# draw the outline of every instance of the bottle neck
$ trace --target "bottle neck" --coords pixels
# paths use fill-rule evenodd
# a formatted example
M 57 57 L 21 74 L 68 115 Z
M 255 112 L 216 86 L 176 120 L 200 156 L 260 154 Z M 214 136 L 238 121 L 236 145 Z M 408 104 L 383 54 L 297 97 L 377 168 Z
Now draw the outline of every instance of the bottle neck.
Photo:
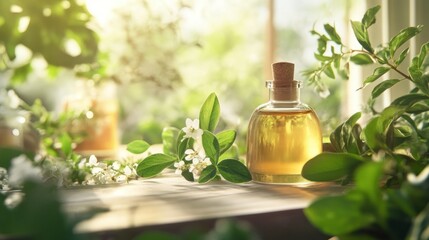
M 299 103 L 300 101 L 300 89 L 296 87 L 284 87 L 280 88 L 270 88 L 269 91 L 269 98 L 270 102 L 282 102 Z

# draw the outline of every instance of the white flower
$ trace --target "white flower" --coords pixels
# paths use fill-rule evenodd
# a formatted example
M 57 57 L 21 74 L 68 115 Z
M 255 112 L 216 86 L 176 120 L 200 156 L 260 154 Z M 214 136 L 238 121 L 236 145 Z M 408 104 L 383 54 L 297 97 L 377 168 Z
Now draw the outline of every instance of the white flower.
M 95 155 L 91 155 L 89 158 L 87 166 L 91 167 L 93 166 L 97 166 L 98 162 L 98 161 Z
M 199 160 L 203 160 L 206 157 L 204 149 L 202 145 L 201 138 L 196 140 L 193 146 L 193 149 L 187 149 L 185 152 L 185 160 L 189 161 L 193 161 L 195 159 Z
M 0 190 L 9 190 L 8 181 L 8 177 L 7 170 L 3 168 L 0 167 Z
M 78 164 L 78 168 L 81 169 L 83 169 L 85 167 L 86 163 L 86 159 L 82 159 Z
M 429 166 L 426 166 L 420 173 L 417 177 L 416 175 L 411 173 L 407 175 L 407 179 L 410 183 L 415 184 L 420 184 L 424 182 L 428 177 L 429 179 Z
M 174 167 L 176 167 L 176 169 L 175 174 L 179 174 L 178 175 L 182 174 L 182 171 L 186 169 L 186 166 L 184 161 L 178 161 L 180 162 L 176 162 L 174 163 Z
M 117 161 L 115 161 L 112 165 L 112 169 L 115 170 L 119 170 L 121 166 L 121 164 Z
M 127 165 L 124 169 L 124 173 L 126 176 L 130 176 L 134 174 L 133 173 L 132 169 L 128 166 Z
M 0 92 L 0 105 L 4 105 L 7 107 L 14 109 L 18 108 L 20 104 L 20 99 L 13 90 L 10 90 L 6 92 L 7 91 L 3 90 L 1 91 Z
M 199 175 L 200 177 L 202 171 L 208 166 L 212 164 L 209 158 L 204 158 L 203 160 L 197 159 L 193 159 L 193 161 L 189 169 L 189 171 L 193 173 L 194 177 L 195 178 L 199 178 Z
M 86 180 L 86 184 L 89 185 L 95 185 L 96 184 L 94 179 L 92 178 L 90 178 Z
M 11 90 L 10 89 L 7 93 L 9 100 L 9 107 L 10 107 L 15 109 L 19 107 L 20 103 L 20 98 L 16 95 L 15 91 Z
M 91 173 L 94 175 L 96 175 L 104 171 L 103 170 L 103 169 L 99 167 L 94 167 L 91 169 Z
M 9 185 L 17 187 L 21 186 L 24 181 L 30 179 L 38 181 L 42 181 L 42 170 L 38 167 L 33 166 L 32 162 L 25 155 L 21 155 L 11 160 L 13 161 L 12 162 L 9 172 Z
M 7 170 L 4 168 L 0 167 L 0 181 L 4 179 L 7 179 L 8 173 L 7 175 Z
M 20 204 L 22 202 L 24 194 L 21 192 L 13 192 L 6 198 L 4 202 L 5 206 L 9 208 L 10 209 L 14 208 Z
M 116 182 L 121 183 L 127 182 L 128 181 L 128 177 L 125 175 L 118 175 L 120 176 L 116 177 Z
M 197 119 L 192 120 L 189 118 L 187 118 L 186 121 L 186 127 L 182 128 L 182 129 L 185 133 L 185 134 L 184 138 L 188 138 L 199 139 L 203 134 L 203 130 L 199 128 L 199 120 Z

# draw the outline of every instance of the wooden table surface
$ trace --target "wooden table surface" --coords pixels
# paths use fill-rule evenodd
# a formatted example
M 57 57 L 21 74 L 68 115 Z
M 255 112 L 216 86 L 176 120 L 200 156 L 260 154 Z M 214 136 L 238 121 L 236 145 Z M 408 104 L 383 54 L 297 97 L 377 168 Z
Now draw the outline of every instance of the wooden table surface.
M 166 173 L 154 178 L 134 181 L 125 184 L 85 187 L 80 187 L 62 190 L 63 202 L 67 213 L 77 214 L 87 211 L 93 207 L 107 208 L 106 212 L 101 213 L 90 219 L 82 222 L 76 228 L 77 232 L 102 235 L 135 234 L 152 229 L 164 231 L 178 231 L 186 227 L 202 225 L 200 226 L 207 229 L 213 226 L 217 219 L 232 218 L 249 222 L 264 239 L 311 239 L 325 239 L 327 238 L 311 226 L 305 218 L 302 211 L 315 197 L 343 191 L 343 188 L 332 184 L 316 184 L 298 187 L 283 185 L 268 185 L 255 183 L 235 184 L 221 181 L 205 184 L 191 183 L 173 173 Z

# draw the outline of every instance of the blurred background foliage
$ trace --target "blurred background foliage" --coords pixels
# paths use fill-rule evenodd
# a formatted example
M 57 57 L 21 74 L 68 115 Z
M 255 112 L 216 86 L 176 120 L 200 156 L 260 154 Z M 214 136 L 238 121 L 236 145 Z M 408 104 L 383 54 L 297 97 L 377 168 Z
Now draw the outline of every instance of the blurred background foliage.
M 118 83 L 118 97 L 120 104 L 120 115 L 121 143 L 142 138 L 152 144 L 161 142 L 161 131 L 166 126 L 183 127 L 185 117 L 197 118 L 201 102 L 210 92 L 216 92 L 220 99 L 222 120 L 218 128 L 233 128 L 237 130 L 240 149 L 244 151 L 248 119 L 255 108 L 267 100 L 263 73 L 267 14 L 267 2 L 254 0 L 244 2 L 237 0 L 200 1 L 192 0 L 134 0 L 116 1 L 86 0 L 88 10 L 78 1 L 43 0 L 37 2 L 37 12 L 51 16 L 60 15 L 69 20 L 46 24 L 41 20 L 37 37 L 32 39 L 45 45 L 27 45 L 22 42 L 11 42 L 17 45 L 23 45 L 31 51 L 34 57 L 40 50 L 45 58 L 45 64 L 31 64 L 37 68 L 20 75 L 26 82 L 13 86 L 23 98 L 30 102 L 39 97 L 49 109 L 57 111 L 62 108 L 62 97 L 71 92 L 76 75 L 97 81 L 113 81 Z M 309 33 L 316 21 L 333 21 L 343 13 L 341 7 L 331 10 L 333 0 L 326 0 L 316 3 L 309 1 L 276 1 L 276 22 L 277 40 L 276 61 L 291 61 L 296 63 L 296 79 L 305 81 L 299 71 L 315 64 L 311 53 L 315 43 Z M 330 89 L 331 95 L 324 99 L 319 96 L 306 84 L 302 90 L 302 100 L 317 110 L 326 134 L 339 122 L 340 87 L 338 82 L 331 81 Z M 4 44 L 10 35 L 7 26 L 13 23 L 0 18 L 0 38 L 4 46 L 0 51 L 4 63 L 12 60 L 8 45 Z M 20 71 L 3 68 L 0 74 L 1 86 L 11 86 L 10 77 Z M 70 55 L 71 64 L 62 64 L 67 58 L 53 57 L 54 61 L 50 60 L 51 45 Z M 11 7 L 2 7 L 13 2 L 30 6 L 29 1 L 8 1 L 1 1 L 1 15 Z M 305 11 L 316 14 L 310 18 L 297 14 Z M 28 29 L 38 28 L 31 20 Z M 69 41 L 72 46 L 71 50 L 65 47 Z M 59 41 L 50 45 L 50 38 Z M 20 14 L 27 14 L 24 6 Z M 75 10 L 81 14 L 73 14 Z M 5 55 L 10 59 L 5 61 Z M 53 9 L 47 12 L 46 8 Z

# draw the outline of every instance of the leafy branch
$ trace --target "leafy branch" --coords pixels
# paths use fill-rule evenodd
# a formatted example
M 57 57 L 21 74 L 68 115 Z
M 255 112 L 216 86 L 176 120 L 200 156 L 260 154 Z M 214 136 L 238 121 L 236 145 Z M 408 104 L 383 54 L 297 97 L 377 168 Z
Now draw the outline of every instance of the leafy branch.
M 404 49 L 398 55 L 398 50 L 406 43 L 421 32 L 422 26 L 404 28 L 388 42 L 375 47 L 370 41 L 368 30 L 376 21 L 376 15 L 381 6 L 377 6 L 367 10 L 361 21 L 351 21 L 351 27 L 362 49 L 351 49 L 344 45 L 334 27 L 328 24 L 324 25 L 326 35 L 313 30 L 312 34 L 318 36 L 318 49 L 314 56 L 320 63 L 319 67 L 303 72 L 319 91 L 323 85 L 322 76 L 335 79 L 337 75 L 347 79 L 349 64 L 365 65 L 375 64 L 373 73 L 364 79 L 364 87 L 374 82 L 390 71 L 397 72 L 402 78 L 398 79 L 394 78 L 381 81 L 372 90 L 369 103 L 373 103 L 382 93 L 401 81 L 409 81 L 414 84 L 415 88 L 391 102 L 389 106 L 379 112 L 374 111 L 370 120 L 362 127 L 358 122 L 361 117 L 360 111 L 353 115 L 330 134 L 330 152 L 323 152 L 307 162 L 302 171 L 304 177 L 313 181 L 337 181 L 344 184 L 354 181 L 354 187 L 341 195 L 324 197 L 316 200 L 304 211 L 309 220 L 324 232 L 337 236 L 341 239 L 420 239 L 429 228 L 427 221 L 429 194 L 429 145 L 428 141 L 429 125 L 426 119 L 429 114 L 429 75 L 427 71 L 428 63 L 429 42 L 422 45 L 419 54 L 413 58 L 405 73 L 398 68 L 409 54 L 409 48 Z
M 187 119 L 186 124 L 187 126 L 180 130 L 172 127 L 165 128 L 162 134 L 163 140 L 163 153 L 158 153 L 148 156 L 140 161 L 137 167 L 137 174 L 142 177 L 152 177 L 160 173 L 165 169 L 171 167 L 176 168 L 176 173 L 181 175 L 187 180 L 193 182 L 205 183 L 223 177 L 226 181 L 237 183 L 247 182 L 251 180 L 251 176 L 246 166 L 238 158 L 234 153 L 233 145 L 237 133 L 233 130 L 226 130 L 218 133 L 214 133 L 220 117 L 220 107 L 218 99 L 216 95 L 212 92 L 202 106 L 200 111 L 199 118 L 194 120 Z M 137 140 L 128 144 L 127 150 L 135 154 L 141 154 L 145 152 L 149 149 L 149 144 L 142 140 Z

